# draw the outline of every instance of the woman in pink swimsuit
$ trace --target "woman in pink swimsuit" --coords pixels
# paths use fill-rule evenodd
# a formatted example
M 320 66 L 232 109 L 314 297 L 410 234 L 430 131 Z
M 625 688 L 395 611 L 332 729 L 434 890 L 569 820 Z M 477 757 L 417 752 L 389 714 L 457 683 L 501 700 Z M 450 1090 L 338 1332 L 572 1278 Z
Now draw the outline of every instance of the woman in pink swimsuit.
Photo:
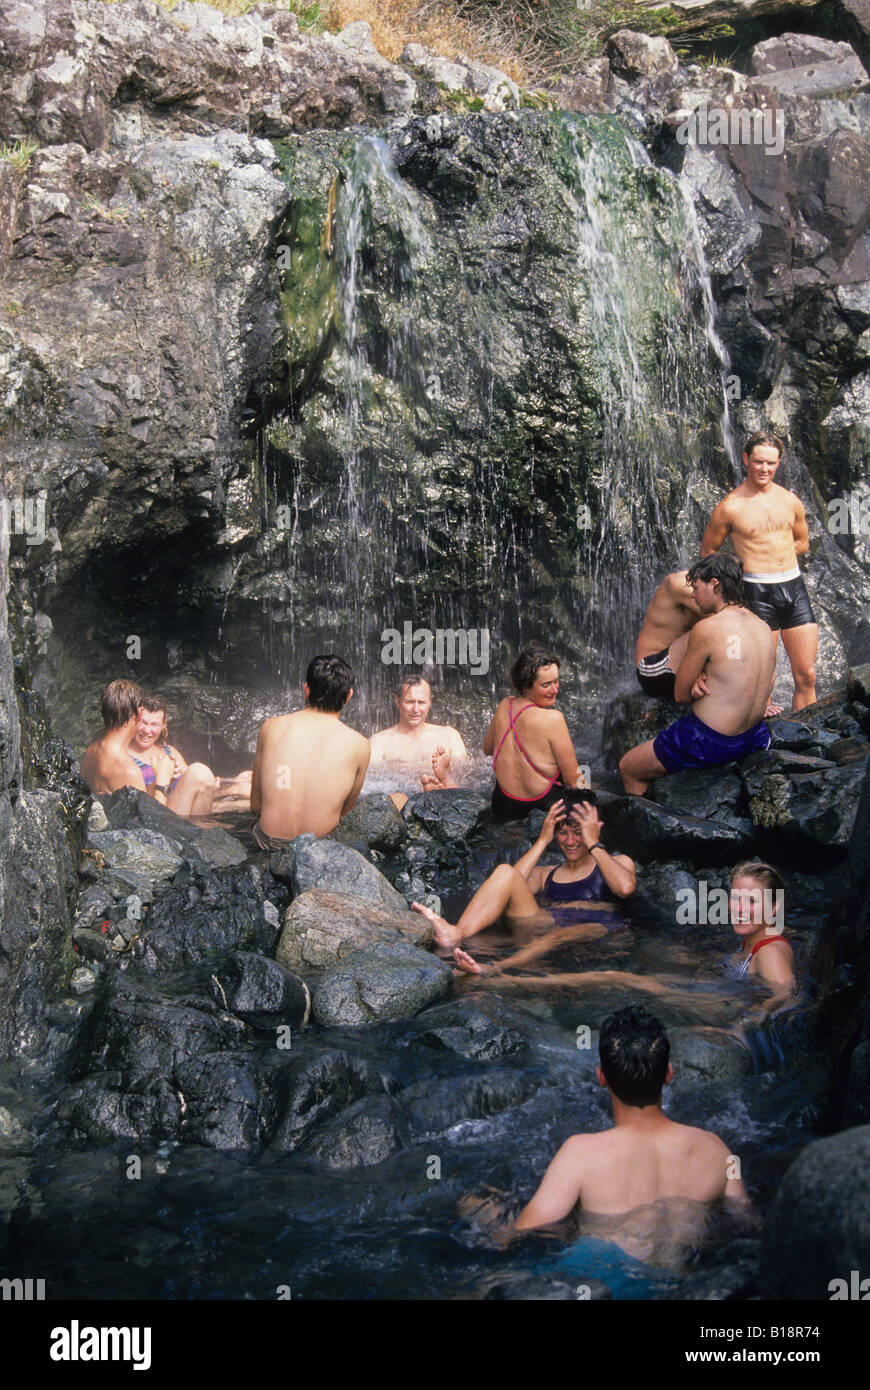
M 521 651 L 510 672 L 512 684 L 516 694 L 501 701 L 484 738 L 483 752 L 492 756 L 496 783 L 492 796 L 493 818 L 502 821 L 522 819 L 533 809 L 547 810 L 562 797 L 566 788 L 574 788 L 582 784 L 574 746 L 564 717 L 555 707 L 559 686 L 559 661 L 548 650 L 533 644 Z

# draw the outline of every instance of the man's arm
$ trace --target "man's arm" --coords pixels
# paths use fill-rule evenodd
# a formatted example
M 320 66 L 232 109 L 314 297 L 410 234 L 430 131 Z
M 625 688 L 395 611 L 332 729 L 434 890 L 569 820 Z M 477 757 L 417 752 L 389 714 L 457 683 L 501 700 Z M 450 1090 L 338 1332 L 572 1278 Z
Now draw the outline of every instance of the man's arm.
M 705 620 L 702 619 L 691 631 L 686 651 L 675 676 L 674 699 L 681 704 L 691 701 L 693 686 L 703 671 L 710 653 L 710 645 L 705 630 Z
M 793 525 L 794 548 L 796 556 L 804 555 L 809 549 L 809 533 L 806 518 L 805 508 L 799 499 L 795 497 L 795 515 Z
M 261 784 L 264 753 L 263 725 L 259 731 L 253 766 L 250 797 L 250 808 L 252 813 L 257 814 L 262 810 Z
M 720 549 L 729 534 L 730 528 L 730 522 L 727 515 L 726 502 L 722 501 L 714 509 L 701 542 L 700 553 L 702 558 Z
M 574 1136 L 563 1144 L 550 1164 L 536 1193 L 515 1221 L 515 1230 L 527 1230 L 551 1224 L 569 1215 L 581 1198 L 581 1172 L 582 1166 L 579 1150 L 586 1136 Z
M 364 782 L 370 759 L 370 745 L 368 740 L 360 736 L 362 745 L 360 759 L 351 789 L 342 807 L 340 818 L 342 818 L 352 810 L 358 799 Z

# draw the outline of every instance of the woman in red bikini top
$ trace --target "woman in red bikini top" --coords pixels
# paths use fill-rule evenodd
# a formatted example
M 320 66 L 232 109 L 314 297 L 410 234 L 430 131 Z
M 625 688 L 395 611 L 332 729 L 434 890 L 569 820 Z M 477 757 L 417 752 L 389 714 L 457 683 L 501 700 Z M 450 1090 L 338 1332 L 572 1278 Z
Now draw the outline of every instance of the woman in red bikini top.
M 563 794 L 565 787 L 576 788 L 580 775 L 573 743 L 564 717 L 555 707 L 559 686 L 559 661 L 543 647 L 531 646 L 521 651 L 511 670 L 511 681 L 516 694 L 501 701 L 484 738 L 483 751 L 492 756 L 496 782 L 492 798 L 492 813 L 496 820 L 524 819 L 532 809 L 548 810 Z
M 790 993 L 795 984 L 793 951 L 782 933 L 784 906 L 784 887 L 782 878 L 772 866 L 760 861 L 752 861 L 737 865 L 732 872 L 730 912 L 732 927 L 739 940 L 742 950 L 733 967 L 738 975 L 751 977 L 766 984 L 774 993 L 774 1002 Z

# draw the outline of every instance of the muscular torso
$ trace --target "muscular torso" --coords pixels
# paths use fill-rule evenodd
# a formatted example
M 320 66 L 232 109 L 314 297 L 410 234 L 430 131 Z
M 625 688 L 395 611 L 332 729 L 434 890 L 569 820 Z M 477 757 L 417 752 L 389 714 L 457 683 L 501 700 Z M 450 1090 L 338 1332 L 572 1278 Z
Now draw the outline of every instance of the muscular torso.
M 337 718 L 307 709 L 267 720 L 261 728 L 258 750 L 258 782 L 260 797 L 259 822 L 266 834 L 288 840 L 303 832 L 323 836 L 333 831 L 341 818 L 342 810 L 359 774 L 364 774 L 369 755 L 368 739 L 341 724 Z
M 691 590 L 685 582 L 685 572 L 678 571 L 667 576 L 657 590 L 646 611 L 641 629 L 637 640 L 635 660 L 639 662 L 645 657 L 659 652 L 667 648 L 693 625 L 700 615 L 700 610 L 695 603 Z
M 766 624 L 745 608 L 729 605 L 720 612 L 705 618 L 697 625 L 696 633 L 709 643 L 710 651 L 704 670 L 710 693 L 693 702 L 693 711 L 701 721 L 726 736 L 734 736 L 754 726 L 763 717 L 774 678 L 776 655 Z
M 796 512 L 796 498 L 787 490 L 773 483 L 762 493 L 750 491 L 744 483 L 724 500 L 724 513 L 728 523 L 734 551 L 743 563 L 745 573 L 778 574 L 793 570 L 797 563 L 794 539 Z
M 521 696 L 514 696 L 513 701 L 513 717 L 517 735 L 524 749 L 540 773 L 534 771 L 521 753 L 512 734 L 508 732 L 495 763 L 495 773 L 498 784 L 508 795 L 530 800 L 543 795 L 552 779 L 558 776 L 559 769 L 551 742 L 560 732 L 564 738 L 570 738 L 563 715 L 555 709 L 544 709 L 534 704 L 518 718 L 518 711 L 531 702 Z M 503 699 L 496 711 L 491 728 L 494 737 L 493 755 L 509 726 L 509 699 Z

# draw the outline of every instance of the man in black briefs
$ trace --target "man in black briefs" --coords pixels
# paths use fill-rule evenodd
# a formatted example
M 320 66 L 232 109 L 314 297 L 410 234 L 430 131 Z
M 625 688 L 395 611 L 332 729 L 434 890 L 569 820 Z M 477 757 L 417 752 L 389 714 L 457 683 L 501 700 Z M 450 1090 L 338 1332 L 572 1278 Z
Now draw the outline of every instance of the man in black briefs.
M 694 598 L 686 570 L 678 570 L 668 574 L 657 589 L 646 611 L 636 645 L 636 675 L 641 687 L 648 696 L 674 700 L 674 685 L 676 673 L 687 647 L 689 631 L 702 614 Z
M 804 507 L 796 495 L 773 482 L 785 447 L 780 439 L 768 432 L 760 432 L 747 439 L 742 460 L 747 474 L 744 482 L 715 507 L 701 543 L 702 558 L 720 549 L 729 535 L 735 552 L 744 565 L 745 605 L 771 628 L 775 648 L 781 633 L 794 679 L 793 712 L 816 702 L 815 661 L 818 645 L 818 629 L 797 558 L 809 550 L 809 536 Z M 767 713 L 780 713 L 780 707 L 769 706 Z

